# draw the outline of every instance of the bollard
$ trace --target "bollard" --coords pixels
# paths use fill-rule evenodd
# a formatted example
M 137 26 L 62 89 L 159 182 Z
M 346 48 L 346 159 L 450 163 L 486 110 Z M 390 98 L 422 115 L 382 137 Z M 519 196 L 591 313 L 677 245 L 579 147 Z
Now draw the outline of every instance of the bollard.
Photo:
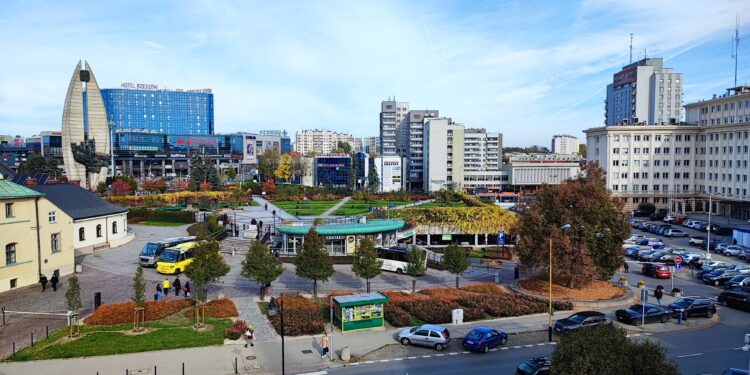
M 155 364 L 154 369 L 154 375 L 157 375 L 157 367 Z
M 15 342 L 12 343 L 13 351 L 13 355 L 17 354 L 16 353 L 15 344 Z
M 46 338 L 49 338 L 49 329 L 48 325 L 45 326 L 46 332 Z
M 5 307 L 2 307 L 2 325 L 4 326 L 6 324 L 5 313 Z
M 185 365 L 183 361 L 182 366 L 182 375 L 185 375 Z
M 238 374 L 238 361 L 237 357 L 235 357 L 234 366 L 235 374 Z
M 31 332 L 31 345 L 33 348 L 34 344 L 34 339 L 33 332 Z

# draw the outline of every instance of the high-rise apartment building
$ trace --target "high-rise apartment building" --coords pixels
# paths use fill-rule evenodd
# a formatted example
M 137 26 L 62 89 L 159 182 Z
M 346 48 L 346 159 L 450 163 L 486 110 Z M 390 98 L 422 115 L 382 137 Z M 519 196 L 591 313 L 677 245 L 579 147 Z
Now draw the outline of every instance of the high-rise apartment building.
M 464 125 L 453 123 L 450 118 L 426 118 L 424 122 L 423 133 L 424 141 L 423 145 L 424 151 L 418 160 L 422 161 L 423 179 L 424 184 L 422 190 L 426 192 L 432 192 L 444 189 L 456 189 L 462 186 L 464 178 Z
M 375 136 L 373 137 L 366 137 L 362 138 L 361 147 L 363 152 L 381 154 L 380 143 L 380 137 Z
M 551 142 L 551 147 L 552 153 L 557 154 L 571 154 L 578 153 L 579 149 L 579 141 L 577 138 L 570 135 L 554 135 Z
M 672 68 L 663 68 L 663 58 L 646 58 L 624 67 L 613 76 L 613 82 L 607 86 L 607 93 L 605 105 L 605 125 L 662 124 L 674 124 L 680 122 L 683 114 L 681 110 L 682 104 L 682 74 L 673 72 Z
M 295 150 L 304 155 L 313 152 L 320 154 L 329 154 L 338 147 L 338 142 L 345 142 L 349 144 L 354 151 L 355 147 L 354 137 L 349 134 L 341 133 L 325 130 L 304 130 L 296 132 L 295 146 Z
M 499 171 L 502 165 L 502 134 L 498 133 L 489 133 L 483 128 L 467 128 L 464 133 L 464 167 L 465 171 Z
M 380 147 L 383 155 L 402 155 L 398 145 L 401 138 L 400 133 L 407 118 L 409 107 L 409 102 L 398 102 L 394 100 L 381 101 L 380 124 Z

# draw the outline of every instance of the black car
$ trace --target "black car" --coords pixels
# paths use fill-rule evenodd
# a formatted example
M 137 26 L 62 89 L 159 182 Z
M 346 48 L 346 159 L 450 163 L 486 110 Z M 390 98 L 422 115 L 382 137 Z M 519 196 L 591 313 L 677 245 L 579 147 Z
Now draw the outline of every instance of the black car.
M 704 276 L 718 270 L 724 269 L 728 269 L 727 265 L 720 265 L 718 266 L 711 267 L 705 266 L 707 267 L 701 267 L 701 269 L 697 274 L 696 272 L 696 277 L 702 280 Z
M 594 311 L 580 311 L 566 318 L 555 321 L 554 330 L 557 333 L 564 333 L 583 328 L 612 324 L 612 322 L 605 314 Z
M 618 321 L 625 324 L 629 324 L 638 326 L 642 324 L 643 320 L 647 323 L 659 322 L 664 323 L 670 320 L 673 311 L 670 309 L 655 305 L 649 304 L 645 304 L 645 319 L 643 319 L 644 304 L 637 304 L 625 309 L 620 309 L 615 312 Z
M 703 276 L 702 280 L 703 279 L 705 283 L 710 284 L 717 286 L 721 285 L 735 277 L 735 276 L 740 275 L 739 271 L 728 269 L 719 269 L 712 272 L 708 274 Z
M 520 364 L 517 368 L 516 375 L 549 375 L 550 371 L 551 363 L 549 358 L 545 357 L 536 357 L 538 358 L 533 358 Z
M 750 288 L 739 287 L 729 290 L 723 291 L 718 297 L 718 301 L 722 306 L 726 306 L 733 307 L 750 311 Z
M 702 316 L 710 318 L 716 313 L 716 308 L 714 303 L 710 300 L 699 297 L 684 297 L 667 306 L 673 310 L 675 317 L 679 312 L 683 312 L 683 319 L 693 316 Z
M 724 289 L 731 289 L 739 287 L 750 287 L 750 275 L 746 274 L 740 274 L 727 281 L 724 284 Z

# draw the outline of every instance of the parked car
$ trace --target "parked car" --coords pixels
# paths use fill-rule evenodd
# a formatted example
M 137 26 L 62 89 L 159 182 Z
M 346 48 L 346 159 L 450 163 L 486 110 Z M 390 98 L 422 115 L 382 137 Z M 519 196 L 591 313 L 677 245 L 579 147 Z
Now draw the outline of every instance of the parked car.
M 726 242 L 720 241 L 719 241 L 716 246 L 715 249 L 717 252 L 722 253 L 723 253 L 724 249 L 727 249 L 725 248 L 729 246 L 732 245 Z
M 670 222 L 673 224 L 678 225 L 682 225 L 684 221 L 687 218 L 683 217 L 679 217 L 679 216 L 677 217 Z
M 647 276 L 655 278 L 665 278 L 667 279 L 671 277 L 671 273 L 669 267 L 665 265 L 661 264 L 648 263 L 643 265 L 642 269 L 642 273 Z
M 692 227 L 692 224 L 696 221 L 693 219 L 686 218 L 683 222 L 682 225 L 686 227 Z
M 726 256 L 738 256 L 745 251 L 743 246 L 735 245 L 728 245 L 722 250 L 716 250 L 722 253 Z
M 519 365 L 516 370 L 516 375 L 549 375 L 550 373 L 551 362 L 549 358 L 545 357 L 536 357 L 538 358 L 533 358 L 520 364 Z
M 624 255 L 630 258 L 633 258 L 637 256 L 637 251 L 640 249 L 636 246 L 633 246 L 635 247 L 626 248 L 624 252 Z
M 721 373 L 721 375 L 750 375 L 750 370 L 741 369 L 733 368 L 729 368 Z
M 555 321 L 554 331 L 559 334 L 565 333 L 580 329 L 602 325 L 608 325 L 613 323 L 605 314 L 595 311 L 580 311 L 566 318 Z
M 714 303 L 708 299 L 700 297 L 683 297 L 673 303 L 668 305 L 668 308 L 672 309 L 675 317 L 679 312 L 683 312 L 683 319 L 693 316 L 702 316 L 710 318 L 716 313 L 716 308 Z
M 657 262 L 657 259 L 664 255 L 668 253 L 668 251 L 666 250 L 658 250 L 639 258 L 641 261 L 650 262 Z
M 507 343 L 508 336 L 505 332 L 486 327 L 478 327 L 473 329 L 468 333 L 467 333 L 463 339 L 462 344 L 465 350 L 488 353 L 490 349 Z
M 645 306 L 645 323 L 649 323 L 658 322 L 665 323 L 670 320 L 672 313 L 671 309 L 651 304 L 637 304 L 628 308 L 617 310 L 615 313 L 617 320 L 625 324 L 629 324 L 638 326 L 641 325 L 644 318 L 643 312 Z
M 727 290 L 720 293 L 717 299 L 722 306 L 726 306 L 733 307 L 750 311 L 750 289 L 748 288 L 738 287 L 733 289 Z
M 702 246 L 706 238 L 701 236 L 691 236 L 689 240 L 689 244 L 691 245 L 698 246 Z
M 678 229 L 671 228 L 664 231 L 664 235 L 667 237 L 688 237 L 687 233 L 683 231 Z
M 657 250 L 648 250 L 650 251 L 640 252 L 639 252 L 638 256 L 638 260 L 642 262 L 647 262 L 653 254 L 657 253 Z
M 747 261 L 750 261 L 750 248 L 744 248 L 742 253 L 738 256 L 739 259 L 743 259 Z
M 682 257 L 682 255 L 674 252 L 666 252 L 668 253 L 664 253 L 653 259 L 656 262 L 663 263 L 671 265 L 675 264 L 674 263 L 675 258 L 679 256 Z
M 721 285 L 725 282 L 740 274 L 739 271 L 727 268 L 725 269 L 717 269 L 710 273 L 703 275 L 702 279 L 705 283 L 710 284 L 717 286 Z
M 701 221 L 696 220 L 694 221 L 693 221 L 691 226 L 690 227 L 690 228 L 698 230 L 702 225 L 705 225 L 705 223 Z
M 724 283 L 724 289 L 730 289 L 740 287 L 750 287 L 750 275 L 739 274 Z
M 399 332 L 398 339 L 402 345 L 410 345 L 410 344 L 422 346 L 431 347 L 439 351 L 443 350 L 447 347 L 451 340 L 449 332 L 445 327 L 437 325 L 426 324 L 421 326 L 403 329 Z
M 675 218 L 675 216 L 670 215 L 666 215 L 663 219 L 663 221 L 667 223 L 671 223 Z
M 714 263 L 716 262 L 712 262 L 707 265 L 704 265 L 699 272 L 695 273 L 697 278 L 702 280 L 704 276 L 716 270 L 723 269 L 727 269 L 728 265 L 722 262 L 718 264 Z

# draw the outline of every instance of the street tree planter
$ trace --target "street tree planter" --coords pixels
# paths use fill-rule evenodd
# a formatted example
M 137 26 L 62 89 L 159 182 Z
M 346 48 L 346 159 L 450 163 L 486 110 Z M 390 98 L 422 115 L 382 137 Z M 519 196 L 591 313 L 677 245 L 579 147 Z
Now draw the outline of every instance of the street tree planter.
M 197 302 L 195 308 L 195 328 L 201 328 L 205 327 L 205 303 L 201 302 Z
M 141 307 L 135 307 L 134 310 L 134 325 L 133 332 L 139 332 L 143 330 L 145 325 L 145 308 Z
M 624 286 L 626 286 L 628 285 L 628 281 L 627 277 L 624 276 L 620 276 L 619 281 L 620 284 Z
M 681 290 L 678 288 L 673 288 L 672 291 L 672 295 L 676 298 L 681 298 L 682 294 Z

